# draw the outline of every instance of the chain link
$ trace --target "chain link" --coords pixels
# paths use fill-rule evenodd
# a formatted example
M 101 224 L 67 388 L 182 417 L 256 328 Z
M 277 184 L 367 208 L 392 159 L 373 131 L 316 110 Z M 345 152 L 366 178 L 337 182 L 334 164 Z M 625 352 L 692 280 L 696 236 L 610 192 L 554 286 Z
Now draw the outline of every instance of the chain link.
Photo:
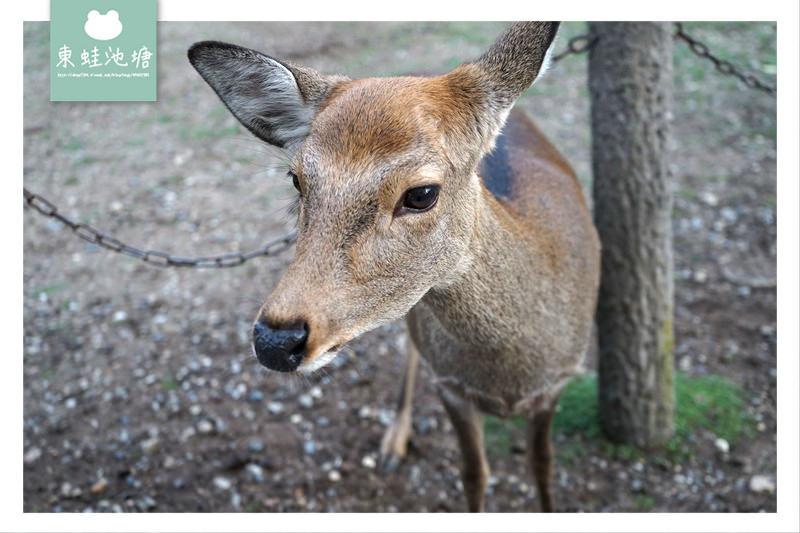
M 567 45 L 567 48 L 558 54 L 551 57 L 551 62 L 554 64 L 569 55 L 587 52 L 596 42 L 597 38 L 591 38 L 587 33 L 570 38 Z
M 742 72 L 731 63 L 723 59 L 718 58 L 711 53 L 708 46 L 692 37 L 685 32 L 681 23 L 676 21 L 674 38 L 682 40 L 686 42 L 693 53 L 698 56 L 709 60 L 714 64 L 717 71 L 723 74 L 737 77 L 749 88 L 760 90 L 770 94 L 776 94 L 776 87 L 760 80 L 752 74 Z
M 115 252 L 130 256 L 150 264 L 163 267 L 223 268 L 239 266 L 256 257 L 277 255 L 290 247 L 296 241 L 296 231 L 268 242 L 261 248 L 245 253 L 235 252 L 212 256 L 203 256 L 191 258 L 175 256 L 162 251 L 141 249 L 127 244 L 112 236 L 102 232 L 85 223 L 74 221 L 60 212 L 56 205 L 44 198 L 23 188 L 24 197 L 28 205 L 40 213 L 57 220 L 68 227 L 84 240 Z M 674 38 L 685 41 L 693 53 L 711 61 L 721 74 L 737 76 L 748 87 L 772 94 L 776 94 L 776 88 L 758 79 L 754 75 L 742 72 L 729 62 L 714 56 L 706 45 L 687 34 L 680 22 L 675 22 Z M 552 63 L 556 63 L 568 56 L 588 52 L 598 41 L 586 33 L 569 39 L 566 49 L 552 57 Z
M 674 38 L 685 41 L 693 53 L 712 62 L 719 73 L 734 76 L 740 79 L 747 87 L 763 91 L 770 94 L 776 94 L 776 87 L 760 80 L 752 74 L 743 72 L 728 61 L 717 57 L 711 53 L 707 45 L 690 36 L 684 31 L 682 23 L 674 22 L 675 29 Z M 552 57 L 552 62 L 555 63 L 569 55 L 584 53 L 593 47 L 598 38 L 591 38 L 587 33 L 573 37 L 569 40 L 566 49 Z
M 288 249 L 295 242 L 296 232 L 290 233 L 266 243 L 263 247 L 246 253 L 234 252 L 213 256 L 203 256 L 191 258 L 175 256 L 162 251 L 149 249 L 142 249 L 129 245 L 110 235 L 104 233 L 85 223 L 75 221 L 60 212 L 56 205 L 39 195 L 31 192 L 23 188 L 24 198 L 28 206 L 33 208 L 41 214 L 59 221 L 72 230 L 80 238 L 109 250 L 136 258 L 152 265 L 163 267 L 225 268 L 241 265 L 253 258 L 265 256 L 274 256 Z

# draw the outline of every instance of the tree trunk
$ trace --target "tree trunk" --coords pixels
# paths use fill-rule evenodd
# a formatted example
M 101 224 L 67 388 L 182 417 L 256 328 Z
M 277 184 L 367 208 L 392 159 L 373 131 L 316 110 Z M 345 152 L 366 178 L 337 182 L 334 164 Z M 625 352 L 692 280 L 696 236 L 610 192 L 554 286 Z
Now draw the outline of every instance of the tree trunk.
M 669 160 L 672 78 L 672 43 L 669 23 L 590 23 L 590 36 L 597 39 L 589 54 L 589 83 L 591 98 L 594 219 L 602 242 L 602 272 L 597 314 L 599 351 L 598 377 L 600 423 L 609 438 L 644 448 L 654 448 L 664 444 L 673 434 L 674 387 L 673 380 L 673 272 L 671 218 L 672 205 Z

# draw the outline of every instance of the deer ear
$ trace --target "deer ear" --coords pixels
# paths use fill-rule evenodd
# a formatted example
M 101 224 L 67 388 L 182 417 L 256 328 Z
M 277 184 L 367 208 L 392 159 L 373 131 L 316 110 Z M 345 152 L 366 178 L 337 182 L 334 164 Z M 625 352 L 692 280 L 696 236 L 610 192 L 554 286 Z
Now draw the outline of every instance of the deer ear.
M 189 61 L 216 93 L 236 118 L 256 136 L 269 143 L 282 148 L 291 148 L 304 140 L 309 132 L 312 120 L 320 105 L 336 84 L 347 79 L 340 77 L 325 76 L 309 68 L 296 66 L 267 56 L 254 50 L 222 42 L 206 41 L 195 43 L 188 51 Z
M 559 26 L 559 22 L 517 22 L 506 30 L 481 57 L 474 61 L 466 63 L 439 78 L 440 86 L 451 104 L 447 109 L 461 109 L 461 113 L 449 113 L 443 117 L 449 136 L 459 143 L 471 143 L 476 148 L 471 154 L 473 163 L 477 163 L 479 157 L 491 150 L 513 104 L 523 91 L 528 88 L 547 67 L 548 58 Z
M 507 108 L 547 69 L 551 50 L 560 22 L 518 22 L 509 27 L 474 64 L 480 70 L 482 81 L 490 93 L 490 100 L 500 107 Z

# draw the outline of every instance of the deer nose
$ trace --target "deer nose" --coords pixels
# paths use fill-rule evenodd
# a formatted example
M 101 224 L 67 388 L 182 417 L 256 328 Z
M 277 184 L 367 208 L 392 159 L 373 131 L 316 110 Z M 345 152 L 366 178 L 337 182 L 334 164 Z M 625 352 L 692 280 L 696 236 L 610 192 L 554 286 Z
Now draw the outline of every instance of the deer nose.
M 260 320 L 255 323 L 253 330 L 253 344 L 258 361 L 264 366 L 272 370 L 284 372 L 294 371 L 302 361 L 306 354 L 306 343 L 308 336 L 308 327 L 306 323 L 297 323 L 282 327 L 278 326 L 274 327 Z

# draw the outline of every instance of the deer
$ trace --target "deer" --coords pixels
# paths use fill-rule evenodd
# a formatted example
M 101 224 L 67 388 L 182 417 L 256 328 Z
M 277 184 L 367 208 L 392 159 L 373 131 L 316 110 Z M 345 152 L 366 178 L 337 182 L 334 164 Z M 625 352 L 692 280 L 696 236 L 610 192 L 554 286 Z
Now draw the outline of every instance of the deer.
M 455 430 L 463 461 L 462 482 L 469 512 L 483 511 L 489 470 L 483 439 L 483 416 L 525 416 L 527 460 L 535 480 L 542 511 L 554 511 L 552 423 L 557 402 L 568 380 L 581 372 L 591 335 L 599 281 L 600 244 L 580 183 L 566 160 L 524 112 L 512 108 L 516 100 L 545 71 L 559 22 L 515 22 L 478 58 L 441 75 L 353 79 L 325 73 L 237 45 L 214 41 L 197 42 L 187 51 L 190 62 L 237 119 L 258 138 L 285 151 L 296 196 L 297 237 L 294 257 L 256 316 L 252 329 L 252 348 L 259 363 L 273 371 L 308 374 L 331 362 L 344 344 L 367 331 L 405 316 L 411 340 L 398 411 L 381 442 L 380 462 L 390 470 L 404 458 L 412 431 L 411 406 L 420 357 L 424 357 L 435 375 L 436 389 Z

